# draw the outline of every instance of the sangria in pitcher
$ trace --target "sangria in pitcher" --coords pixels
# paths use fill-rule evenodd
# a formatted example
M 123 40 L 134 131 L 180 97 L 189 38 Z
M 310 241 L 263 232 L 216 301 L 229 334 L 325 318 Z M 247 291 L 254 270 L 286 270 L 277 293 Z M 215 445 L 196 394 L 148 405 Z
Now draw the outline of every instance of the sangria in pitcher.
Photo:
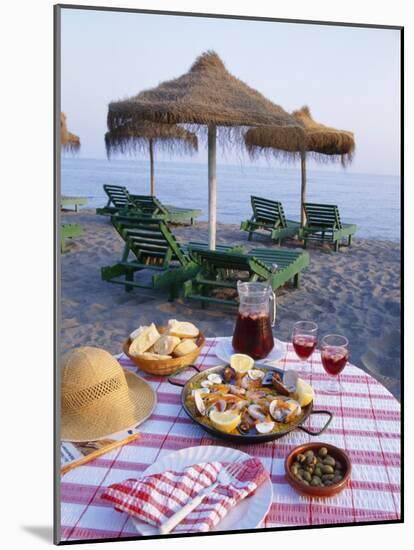
M 274 346 L 274 342 L 272 330 L 272 326 L 274 326 L 276 314 L 276 302 L 275 295 L 269 283 L 247 282 L 238 281 L 237 286 L 239 297 L 239 309 L 232 341 L 233 348 L 236 352 L 246 354 L 255 359 L 261 359 L 267 356 Z

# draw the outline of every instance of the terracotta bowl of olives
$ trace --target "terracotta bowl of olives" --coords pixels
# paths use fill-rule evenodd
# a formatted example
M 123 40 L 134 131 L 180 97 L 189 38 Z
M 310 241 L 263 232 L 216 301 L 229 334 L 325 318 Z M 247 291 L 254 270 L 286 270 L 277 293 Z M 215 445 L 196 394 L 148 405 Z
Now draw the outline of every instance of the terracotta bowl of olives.
M 287 479 L 291 486 L 299 492 L 307 496 L 320 498 L 334 496 L 343 490 L 347 485 L 351 475 L 351 463 L 346 453 L 342 450 L 332 445 L 319 442 L 302 445 L 294 448 L 286 458 L 285 463 L 285 471 Z

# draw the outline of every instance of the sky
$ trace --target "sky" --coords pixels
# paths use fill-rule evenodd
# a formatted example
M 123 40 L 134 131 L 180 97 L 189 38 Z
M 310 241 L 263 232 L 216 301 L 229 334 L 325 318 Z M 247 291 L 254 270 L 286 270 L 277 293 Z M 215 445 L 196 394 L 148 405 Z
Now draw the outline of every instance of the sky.
M 104 139 L 108 103 L 136 94 L 187 72 L 196 57 L 207 50 L 215 50 L 232 74 L 290 112 L 308 104 L 315 120 L 324 124 L 354 132 L 357 151 L 349 171 L 363 173 L 400 175 L 400 35 L 398 30 L 314 25 L 279 22 L 252 21 L 86 10 L 62 9 L 61 38 L 61 108 L 67 115 L 69 130 L 81 137 L 81 158 L 106 158 Z M 251 164 L 249 157 L 238 150 L 218 151 L 218 163 Z M 199 153 L 184 161 L 205 162 L 207 157 L 206 147 L 201 143 Z M 181 160 L 166 154 L 159 153 L 158 159 Z M 267 165 L 269 161 L 260 158 L 255 163 Z M 284 163 L 279 160 L 271 160 L 275 165 Z M 342 169 L 338 165 L 327 169 Z M 310 161 L 309 168 L 316 165 Z

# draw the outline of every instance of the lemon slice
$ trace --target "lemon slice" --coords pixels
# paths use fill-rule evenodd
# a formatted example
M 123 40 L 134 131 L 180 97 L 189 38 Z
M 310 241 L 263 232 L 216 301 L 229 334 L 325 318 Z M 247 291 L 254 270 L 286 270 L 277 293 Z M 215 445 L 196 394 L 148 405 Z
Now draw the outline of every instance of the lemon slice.
M 295 395 L 301 407 L 304 407 L 310 403 L 314 398 L 314 391 L 311 385 L 299 378 L 298 379 L 296 385 L 296 390 Z
M 212 410 L 209 416 L 211 423 L 219 430 L 228 433 L 232 431 L 237 427 L 241 420 L 240 415 L 236 414 L 232 411 L 227 411 L 221 412 L 214 410 Z
M 243 354 L 232 354 L 230 358 L 230 365 L 236 372 L 241 373 L 245 373 L 249 370 L 254 367 L 254 360 L 250 356 Z

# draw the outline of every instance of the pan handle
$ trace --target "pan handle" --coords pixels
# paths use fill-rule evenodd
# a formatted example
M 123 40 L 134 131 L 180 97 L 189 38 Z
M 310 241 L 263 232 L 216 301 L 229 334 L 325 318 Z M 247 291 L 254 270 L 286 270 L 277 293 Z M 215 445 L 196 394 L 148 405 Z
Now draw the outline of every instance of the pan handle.
M 184 386 L 186 382 L 180 383 L 182 382 L 174 381 L 173 378 L 180 374 L 186 370 L 190 368 L 195 369 L 198 373 L 201 372 L 200 368 L 195 365 L 191 364 L 179 369 L 172 374 L 174 375 L 169 376 L 167 380 L 170 384 L 181 387 L 185 387 Z
M 310 415 L 319 414 L 324 414 L 329 416 L 329 418 L 325 424 L 320 430 L 315 432 L 310 430 L 307 428 L 302 426 L 298 426 L 298 428 L 308 434 L 313 436 L 317 436 L 323 433 L 327 428 L 331 422 L 333 417 L 333 415 L 330 411 L 324 410 L 315 410 L 310 413 Z

